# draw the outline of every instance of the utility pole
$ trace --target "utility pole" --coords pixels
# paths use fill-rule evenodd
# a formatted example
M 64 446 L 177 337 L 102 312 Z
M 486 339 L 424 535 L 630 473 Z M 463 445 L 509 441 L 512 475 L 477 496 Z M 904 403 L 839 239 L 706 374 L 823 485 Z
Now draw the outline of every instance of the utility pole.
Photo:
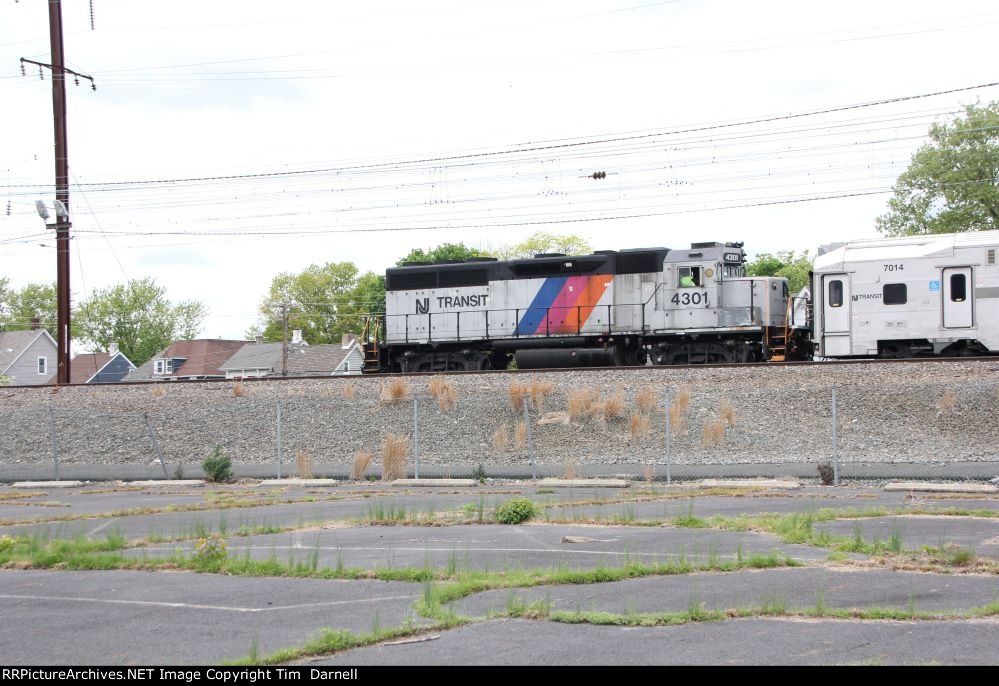
M 51 69 L 52 80 L 55 154 L 56 198 L 62 205 L 62 209 L 57 205 L 56 222 L 53 226 L 56 232 L 57 254 L 57 337 L 59 345 L 57 355 L 57 384 L 66 384 L 70 383 L 70 226 L 69 212 L 67 120 L 65 83 L 66 73 L 73 74 L 78 85 L 80 78 L 88 79 L 95 90 L 92 77 L 65 68 L 64 61 L 61 0 L 48 0 L 51 55 L 52 64 L 45 64 L 21 58 L 22 74 L 25 62 L 39 66 L 39 72 L 44 67 Z
M 288 339 L 288 307 L 286 302 L 282 306 L 282 376 L 287 376 Z

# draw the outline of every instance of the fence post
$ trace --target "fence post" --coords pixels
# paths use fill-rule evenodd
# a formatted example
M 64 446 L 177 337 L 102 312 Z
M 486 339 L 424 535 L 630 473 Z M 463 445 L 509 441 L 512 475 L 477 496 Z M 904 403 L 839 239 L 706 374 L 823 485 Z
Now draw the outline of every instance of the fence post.
M 537 471 L 535 461 L 530 424 L 530 419 L 528 405 L 528 397 L 523 394 L 523 410 L 526 436 L 529 455 L 532 471 L 532 479 L 537 481 Z
M 165 479 L 169 480 L 169 476 L 156 438 L 154 430 L 149 420 L 148 413 L 144 413 L 144 418 L 148 434 L 151 440 L 155 452 L 163 470 Z
M 419 432 L 418 409 L 418 398 L 414 393 L 413 402 L 413 412 L 414 458 L 414 478 L 419 479 Z
M 276 403 L 276 439 L 277 473 L 277 479 L 282 479 L 282 459 L 281 436 L 281 402 L 279 399 Z
M 54 469 L 54 476 L 56 481 L 60 480 L 59 473 L 58 448 L 54 412 L 50 407 L 48 411 L 50 437 L 51 447 Z
M 837 390 L 836 383 L 832 385 L 832 446 L 833 460 L 834 486 L 839 486 L 838 445 L 838 441 L 837 396 Z
M 665 397 L 665 441 L 666 463 L 666 481 L 667 485 L 671 485 L 671 429 L 670 408 L 669 391 L 667 391 Z

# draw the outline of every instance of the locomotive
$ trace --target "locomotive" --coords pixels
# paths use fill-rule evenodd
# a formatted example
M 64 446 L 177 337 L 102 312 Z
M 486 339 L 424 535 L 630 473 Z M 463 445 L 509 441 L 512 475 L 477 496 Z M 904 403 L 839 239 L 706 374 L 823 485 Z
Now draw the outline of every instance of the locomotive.
M 386 271 L 386 313 L 376 335 L 366 331 L 366 371 L 426 372 L 506 369 L 513 360 L 519 369 L 655 364 L 660 365 L 746 362 L 789 359 L 811 349 L 802 343 L 804 327 L 790 327 L 788 283 L 781 277 L 746 277 L 744 243 L 701 242 L 684 249 L 652 248 L 595 252 L 590 255 L 540 254 L 532 258 L 503 261 L 487 257 L 435 263 L 412 263 Z

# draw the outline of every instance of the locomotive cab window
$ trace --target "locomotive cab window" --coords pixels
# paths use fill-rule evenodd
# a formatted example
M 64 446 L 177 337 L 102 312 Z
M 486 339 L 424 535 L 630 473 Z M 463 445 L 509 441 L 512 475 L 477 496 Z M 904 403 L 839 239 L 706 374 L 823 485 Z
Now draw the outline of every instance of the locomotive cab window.
M 839 280 L 834 280 L 829 282 L 829 294 L 828 298 L 829 306 L 835 308 L 841 307 L 843 304 L 843 283 Z
M 907 287 L 905 283 L 899 284 L 885 284 L 883 288 L 883 303 L 886 305 L 901 305 L 907 303 Z
M 703 285 L 701 267 L 678 267 L 678 283 L 680 288 L 695 287 L 699 287 Z
M 950 298 L 952 302 L 964 302 L 967 297 L 966 275 L 962 274 L 952 274 L 950 277 Z

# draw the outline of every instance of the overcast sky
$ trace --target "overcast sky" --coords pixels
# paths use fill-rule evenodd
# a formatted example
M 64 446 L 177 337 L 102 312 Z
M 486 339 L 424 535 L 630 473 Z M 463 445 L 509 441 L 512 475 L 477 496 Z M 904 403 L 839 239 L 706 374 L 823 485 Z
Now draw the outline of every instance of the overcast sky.
M 620 1 L 490 0 L 379 3 L 93 0 L 93 30 L 88 1 L 65 0 L 64 18 L 66 66 L 95 77 L 98 90 L 68 85 L 73 301 L 128 278 L 154 277 L 174 300 L 197 299 L 211 310 L 203 335 L 238 339 L 257 320 L 257 308 L 275 274 L 329 261 L 352 261 L 362 270 L 382 271 L 411 249 L 453 240 L 484 248 L 515 242 L 538 230 L 582 234 L 598 249 L 681 247 L 700 240 L 744 241 L 750 254 L 788 249 L 813 251 L 821 243 L 876 235 L 874 219 L 885 210 L 889 190 L 934 121 L 948 120 L 965 104 L 999 99 L 999 88 L 967 88 L 999 80 L 994 49 L 999 6 L 993 1 L 740 2 L 735 0 Z M 17 286 L 55 280 L 55 245 L 35 213 L 34 202 L 54 199 L 51 86 L 32 66 L 21 77 L 18 58 L 50 61 L 45 0 L 0 0 L 0 173 L 5 211 L 0 214 L 0 273 Z M 956 89 L 960 92 L 872 105 L 878 101 Z

